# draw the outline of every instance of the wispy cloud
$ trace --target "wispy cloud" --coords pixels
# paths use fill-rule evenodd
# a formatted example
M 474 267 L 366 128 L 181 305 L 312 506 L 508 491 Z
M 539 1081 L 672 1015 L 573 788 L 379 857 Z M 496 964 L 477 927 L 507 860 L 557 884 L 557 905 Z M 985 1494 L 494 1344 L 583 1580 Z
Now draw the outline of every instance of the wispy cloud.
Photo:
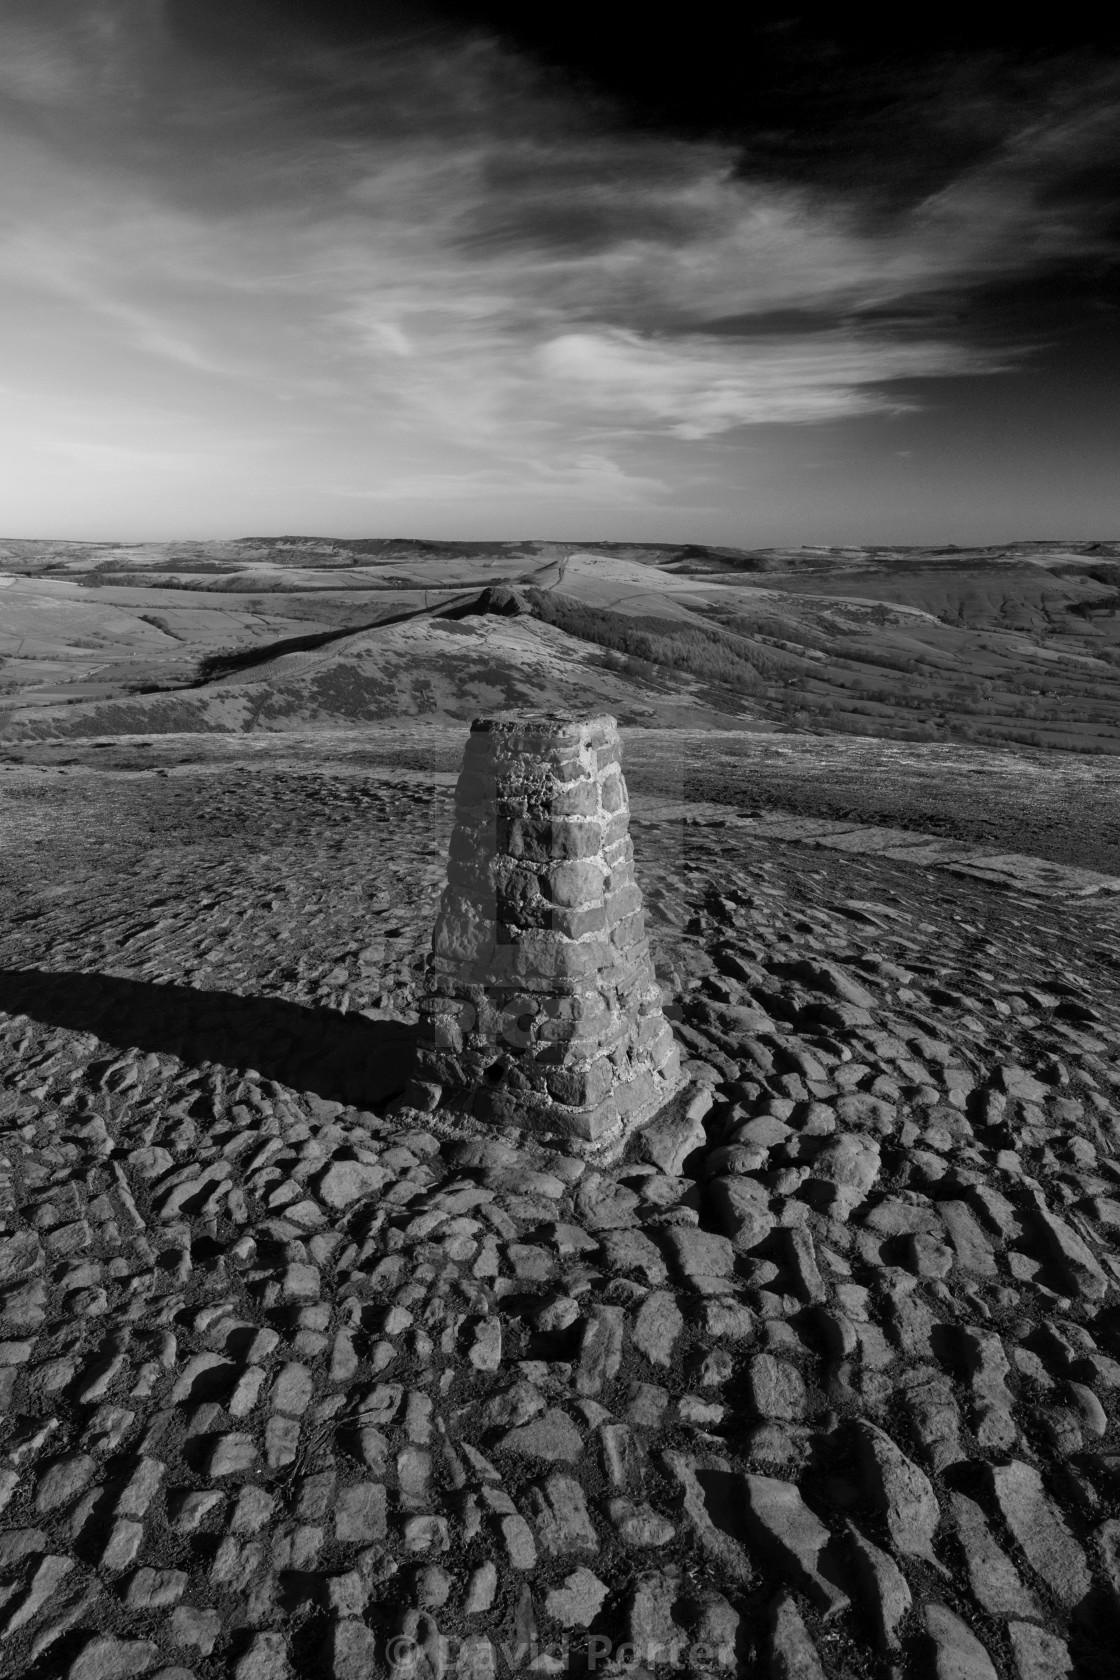
M 756 424 L 818 423 L 860 413 L 901 412 L 916 406 L 917 399 L 892 390 L 894 381 L 997 371 L 998 362 L 947 342 L 889 343 L 842 330 L 808 339 L 776 336 L 758 344 L 716 344 L 700 335 L 660 341 L 618 331 L 566 334 L 543 347 L 538 361 L 554 384 L 571 392 L 571 401 L 639 425 L 660 425 L 680 439 L 701 440 L 734 428 Z
M 429 503 L 434 499 L 447 497 L 474 502 L 504 497 L 525 501 L 569 496 L 589 505 L 636 505 L 663 494 L 667 487 L 662 480 L 624 471 L 617 462 L 605 455 L 571 455 L 557 464 L 531 457 L 506 459 L 500 464 L 470 472 L 406 472 L 388 475 L 378 482 L 355 487 L 327 484 L 320 487 L 328 494 L 342 498 L 386 504 Z
M 950 306 L 991 281 L 1027 277 L 1106 248 L 1097 205 L 1053 190 L 1097 155 L 1116 118 L 1108 72 L 1076 81 L 930 194 L 883 217 L 859 194 L 749 176 L 729 147 L 628 131 L 606 111 L 560 91 L 491 39 L 430 29 L 358 49 L 245 35 L 212 43 L 178 6 L 18 1 L 0 21 L 0 84 L 9 95 L 0 272 L 10 390 L 50 411 L 67 438 L 103 380 L 117 435 L 67 445 L 72 459 L 193 460 L 198 437 L 251 433 L 280 470 L 337 497 L 384 503 L 536 493 L 600 502 L 669 499 L 710 472 L 705 450 L 724 435 L 757 425 L 807 426 L 914 410 L 924 380 L 993 375 L 1030 357 L 1030 342 L 975 343 Z

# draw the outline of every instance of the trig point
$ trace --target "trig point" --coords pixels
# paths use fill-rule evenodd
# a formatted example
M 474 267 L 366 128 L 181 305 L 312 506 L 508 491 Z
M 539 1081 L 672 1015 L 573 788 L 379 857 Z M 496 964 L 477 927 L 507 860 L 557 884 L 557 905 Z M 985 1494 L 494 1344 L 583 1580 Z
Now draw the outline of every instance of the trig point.
M 634 872 L 627 797 L 614 718 L 540 714 L 474 722 L 458 783 L 447 880 L 436 924 L 429 989 L 422 1003 L 416 1080 L 409 1094 L 442 1119 L 511 1127 L 585 1154 L 609 1151 L 660 1109 L 682 1084 L 678 1048 L 661 1010 Z

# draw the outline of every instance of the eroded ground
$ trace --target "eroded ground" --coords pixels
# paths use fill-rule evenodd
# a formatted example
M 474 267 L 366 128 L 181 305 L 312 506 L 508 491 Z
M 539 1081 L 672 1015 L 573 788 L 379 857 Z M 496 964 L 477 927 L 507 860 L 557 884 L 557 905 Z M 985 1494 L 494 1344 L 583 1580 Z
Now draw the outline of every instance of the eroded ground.
M 634 836 L 659 970 L 694 1077 L 713 1099 L 703 1115 L 609 1173 L 512 1147 L 451 1145 L 384 1112 L 404 1062 L 451 820 L 452 774 L 356 763 L 240 765 L 222 757 L 160 774 L 10 769 L 0 789 L 41 777 L 42 793 L 7 800 L 0 876 L 0 1123 L 8 1186 L 1 1239 L 0 1660 L 13 1675 L 359 1678 L 415 1657 L 414 1675 L 633 1670 L 810 1676 L 1111 1677 L 1120 1597 L 1120 1159 L 1116 899 L 1052 874 L 1007 886 L 869 852 L 824 850 L 692 808 L 636 772 Z

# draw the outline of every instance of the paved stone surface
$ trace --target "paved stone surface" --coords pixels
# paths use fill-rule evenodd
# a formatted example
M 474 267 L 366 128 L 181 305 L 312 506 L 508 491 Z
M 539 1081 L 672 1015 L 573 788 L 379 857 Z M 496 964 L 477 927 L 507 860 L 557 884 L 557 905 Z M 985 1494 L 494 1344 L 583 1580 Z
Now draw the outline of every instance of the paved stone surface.
M 653 955 L 686 1071 L 706 1100 L 678 1127 L 604 1171 L 531 1146 L 514 1126 L 467 1146 L 395 1117 L 390 1103 L 406 1070 L 452 821 L 450 781 L 269 765 L 113 785 L 103 804 L 83 779 L 49 846 L 10 847 L 0 863 L 0 1667 L 14 1674 L 257 1680 L 386 1675 L 408 1647 L 424 1675 L 514 1673 L 534 1659 L 607 1667 L 624 1641 L 650 1673 L 958 1676 L 1111 1680 L 1120 1596 L 1120 1125 L 1115 911 L 1107 900 L 1054 899 L 883 855 L 841 854 L 703 822 L 634 825 Z

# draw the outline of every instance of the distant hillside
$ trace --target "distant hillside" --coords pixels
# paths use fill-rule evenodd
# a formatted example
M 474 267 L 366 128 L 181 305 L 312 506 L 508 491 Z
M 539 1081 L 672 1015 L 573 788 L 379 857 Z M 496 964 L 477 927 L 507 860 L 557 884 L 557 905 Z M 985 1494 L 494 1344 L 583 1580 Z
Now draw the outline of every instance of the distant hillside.
M 0 542 L 0 741 L 142 732 L 283 730 L 429 715 L 466 719 L 494 705 L 600 704 L 630 722 L 875 735 L 914 740 L 1016 742 L 1085 752 L 1120 751 L 1120 543 L 1018 543 L 995 549 L 741 549 L 695 544 L 456 543 L 407 539 L 334 539 L 299 535 L 212 543 L 138 544 Z

